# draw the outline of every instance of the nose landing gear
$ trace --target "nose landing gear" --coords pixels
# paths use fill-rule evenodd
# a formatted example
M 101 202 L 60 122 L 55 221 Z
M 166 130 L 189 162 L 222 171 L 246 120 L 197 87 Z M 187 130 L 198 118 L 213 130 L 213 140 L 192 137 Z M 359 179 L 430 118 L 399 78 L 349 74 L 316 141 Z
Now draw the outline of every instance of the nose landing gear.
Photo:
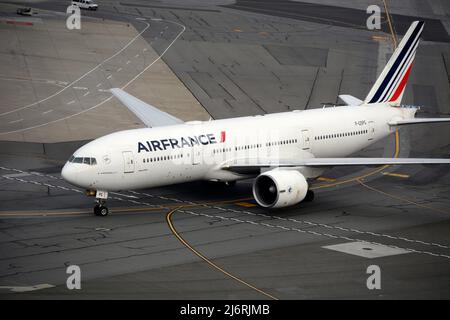
M 88 190 L 86 194 L 90 196 L 94 196 L 95 194 L 97 204 L 94 207 L 94 214 L 97 216 L 107 216 L 109 212 L 109 211 L 105 204 L 108 196 L 108 192 L 104 191 L 98 191 L 100 190 L 94 191 Z

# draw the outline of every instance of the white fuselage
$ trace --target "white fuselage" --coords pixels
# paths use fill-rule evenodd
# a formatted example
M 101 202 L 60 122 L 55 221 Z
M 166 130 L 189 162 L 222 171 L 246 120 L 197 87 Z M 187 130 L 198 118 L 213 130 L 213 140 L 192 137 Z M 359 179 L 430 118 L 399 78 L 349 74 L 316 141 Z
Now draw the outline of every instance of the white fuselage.
M 415 109 L 396 108 L 383 105 L 366 106 L 337 107 L 280 113 L 202 122 L 190 122 L 178 125 L 122 131 L 110 134 L 88 143 L 76 151 L 73 156 L 77 158 L 89 157 L 95 159 L 95 164 L 67 162 L 62 173 L 65 179 L 73 184 L 87 189 L 111 191 L 146 188 L 197 180 L 230 181 L 251 177 L 222 169 L 223 165 L 237 160 L 256 159 L 284 160 L 317 157 L 345 157 L 364 148 L 385 137 L 393 131 L 387 123 L 395 119 L 405 119 L 414 117 Z M 304 168 L 302 173 L 307 178 L 316 178 L 323 171 Z

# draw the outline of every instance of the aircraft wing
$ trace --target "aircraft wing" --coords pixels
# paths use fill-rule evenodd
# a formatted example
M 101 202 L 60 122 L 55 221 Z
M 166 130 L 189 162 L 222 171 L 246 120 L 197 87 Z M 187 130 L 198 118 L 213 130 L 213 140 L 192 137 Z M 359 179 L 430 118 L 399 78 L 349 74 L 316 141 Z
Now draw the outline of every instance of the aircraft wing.
M 148 127 L 166 126 L 169 125 L 179 124 L 183 123 L 183 121 L 146 103 L 135 97 L 118 88 L 110 89 L 111 93 L 118 99 L 131 111 Z
M 450 122 L 450 118 L 412 118 L 414 119 L 400 120 L 394 120 L 388 123 L 391 126 L 395 126 L 413 124 L 433 123 L 444 122 Z
M 436 164 L 450 164 L 450 159 L 428 158 L 306 158 L 308 159 L 291 160 L 287 161 L 279 160 L 266 160 L 250 159 L 234 160 L 223 165 L 222 169 L 232 171 L 238 173 L 254 173 L 262 168 L 284 168 L 307 167 L 322 167 L 345 166 L 368 166 L 391 165 Z

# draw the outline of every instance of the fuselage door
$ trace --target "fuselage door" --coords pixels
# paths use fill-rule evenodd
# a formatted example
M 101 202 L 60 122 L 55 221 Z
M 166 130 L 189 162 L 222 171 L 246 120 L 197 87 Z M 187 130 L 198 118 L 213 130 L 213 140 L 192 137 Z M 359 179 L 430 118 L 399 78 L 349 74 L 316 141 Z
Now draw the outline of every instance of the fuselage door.
M 133 173 L 135 169 L 135 166 L 133 152 L 131 151 L 125 151 L 123 152 L 124 168 L 124 173 Z
M 192 164 L 194 165 L 198 165 L 200 162 L 202 154 L 201 153 L 202 150 L 201 145 L 194 145 L 192 148 L 192 156 L 191 154 Z
M 310 135 L 309 130 L 306 129 L 301 131 L 302 141 L 302 150 L 309 150 L 310 148 Z
M 368 121 L 369 129 L 368 136 L 368 140 L 370 141 L 374 139 L 375 135 L 375 130 L 374 121 Z

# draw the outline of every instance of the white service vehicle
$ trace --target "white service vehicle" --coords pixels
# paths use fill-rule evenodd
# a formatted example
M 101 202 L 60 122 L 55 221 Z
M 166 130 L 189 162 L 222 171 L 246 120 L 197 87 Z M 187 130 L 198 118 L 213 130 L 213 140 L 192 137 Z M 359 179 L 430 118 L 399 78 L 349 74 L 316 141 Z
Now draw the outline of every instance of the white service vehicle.
M 98 8 L 98 4 L 97 4 L 91 0 L 72 0 L 72 5 L 78 6 L 79 8 L 84 9 L 93 10 L 97 10 Z
M 97 202 L 93 213 L 103 216 L 109 214 L 105 203 L 109 191 L 113 191 L 148 188 L 196 180 L 218 181 L 231 183 L 237 180 L 254 177 L 253 194 L 256 201 L 260 206 L 271 208 L 291 206 L 305 200 L 313 200 L 314 194 L 309 188 L 309 182 L 318 177 L 325 170 L 334 166 L 433 164 L 450 164 L 450 159 L 408 158 L 346 158 L 347 156 L 371 145 L 393 133 L 398 126 L 421 123 L 449 122 L 450 118 L 414 118 L 417 108 L 400 106 L 405 87 L 424 25 L 422 21 L 415 21 L 411 26 L 364 101 L 348 95 L 339 96 L 348 106 L 315 109 L 219 120 L 185 122 L 155 108 L 119 89 L 110 89 L 114 95 L 146 124 L 148 128 L 121 131 L 104 136 L 86 144 L 77 150 L 62 169 L 62 177 L 72 184 L 86 189 L 89 195 L 96 196 Z

